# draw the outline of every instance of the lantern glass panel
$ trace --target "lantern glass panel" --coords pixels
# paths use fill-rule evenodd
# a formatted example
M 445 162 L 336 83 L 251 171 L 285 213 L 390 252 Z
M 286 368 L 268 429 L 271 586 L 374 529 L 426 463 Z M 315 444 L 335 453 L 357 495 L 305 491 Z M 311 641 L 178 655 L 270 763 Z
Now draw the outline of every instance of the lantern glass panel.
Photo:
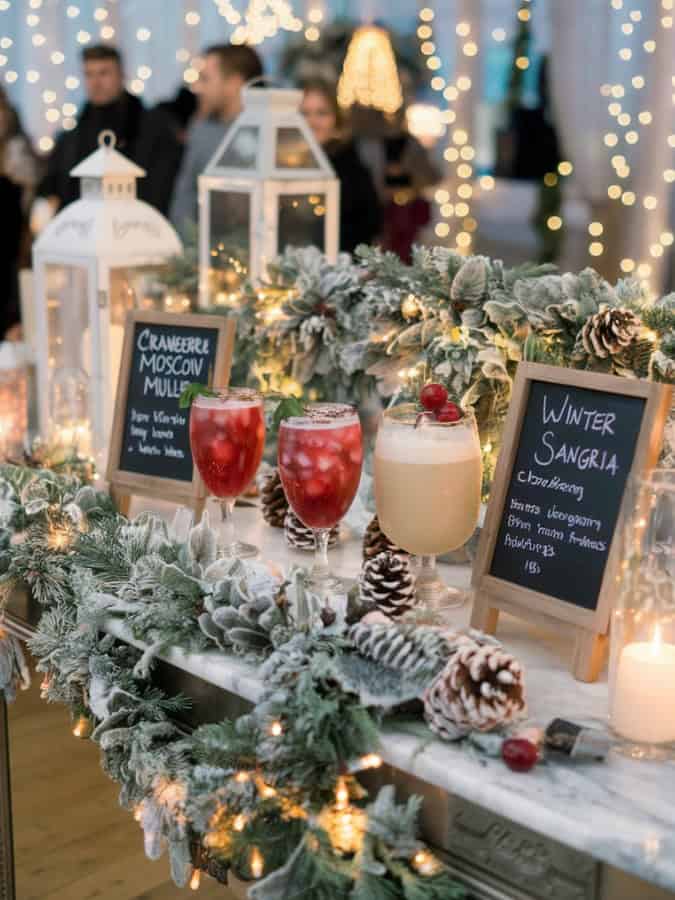
M 276 158 L 276 166 L 280 169 L 288 169 L 299 168 L 304 169 L 319 168 L 319 164 L 307 140 L 298 127 L 279 127 L 277 131 Z
M 118 267 L 110 269 L 109 279 L 110 320 L 112 324 L 124 325 L 127 312 L 134 309 L 150 311 L 161 311 L 165 309 L 176 312 L 189 310 L 189 297 L 186 305 L 179 302 L 169 304 L 169 310 L 163 298 L 165 289 L 158 279 L 165 266 L 148 266 L 138 267 Z
M 249 235 L 251 220 L 251 195 L 245 192 L 213 190 L 210 194 L 209 245 L 209 261 L 208 278 L 210 295 L 217 305 L 227 305 L 227 298 L 237 294 L 246 278 L 249 266 Z
M 221 167 L 240 169 L 255 169 L 257 164 L 259 141 L 259 128 L 255 126 L 241 126 L 236 132 L 220 158 L 217 165 Z
M 314 245 L 324 252 L 325 248 L 326 194 L 285 194 L 279 196 L 278 229 L 278 246 L 282 248 L 289 246 L 305 246 Z
M 48 363 L 50 370 L 71 367 L 81 368 L 83 364 L 83 336 L 89 334 L 88 271 L 84 266 L 73 266 L 58 264 L 46 264 L 45 269 L 45 280 L 47 296 L 47 319 Z

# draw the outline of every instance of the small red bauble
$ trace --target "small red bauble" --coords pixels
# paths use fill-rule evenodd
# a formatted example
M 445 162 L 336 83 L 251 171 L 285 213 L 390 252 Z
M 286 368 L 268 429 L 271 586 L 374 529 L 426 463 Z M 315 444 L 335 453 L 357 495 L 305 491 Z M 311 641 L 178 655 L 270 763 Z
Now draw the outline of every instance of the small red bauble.
M 436 410 L 436 417 L 439 422 L 448 423 L 457 421 L 462 418 L 462 414 L 460 408 L 455 404 L 451 402 L 446 402 L 441 408 Z
M 502 757 L 507 766 L 513 771 L 522 773 L 530 771 L 538 762 L 539 754 L 537 746 L 529 740 L 521 738 L 507 738 L 502 745 Z
M 429 383 L 422 388 L 420 395 L 420 400 L 421 404 L 425 409 L 434 411 L 438 410 L 447 403 L 448 393 L 445 387 L 438 383 Z

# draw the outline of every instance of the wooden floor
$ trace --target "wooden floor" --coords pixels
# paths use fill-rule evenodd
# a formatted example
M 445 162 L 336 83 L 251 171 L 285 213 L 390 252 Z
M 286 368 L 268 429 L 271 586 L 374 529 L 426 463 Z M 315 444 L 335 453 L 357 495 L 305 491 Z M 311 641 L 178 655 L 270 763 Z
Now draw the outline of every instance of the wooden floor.
M 142 832 L 129 813 L 117 806 L 118 787 L 100 770 L 98 747 L 90 742 L 73 738 L 66 707 L 47 704 L 39 699 L 39 677 L 35 677 L 31 691 L 21 693 L 9 708 L 17 893 L 17 900 L 174 900 L 193 897 L 205 900 L 232 900 L 233 896 L 227 889 L 206 877 L 199 891 L 179 890 L 170 882 L 167 858 L 151 863 L 143 854 Z

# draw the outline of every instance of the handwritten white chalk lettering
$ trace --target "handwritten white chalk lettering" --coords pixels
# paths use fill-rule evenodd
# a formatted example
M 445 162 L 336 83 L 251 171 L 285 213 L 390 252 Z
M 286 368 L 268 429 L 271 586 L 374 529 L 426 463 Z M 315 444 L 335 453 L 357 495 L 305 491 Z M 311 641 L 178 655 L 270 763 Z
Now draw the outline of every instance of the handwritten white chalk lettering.
M 548 408 L 548 396 L 544 393 L 543 400 L 543 421 L 545 425 L 552 421 L 555 424 L 563 424 L 569 426 L 576 426 L 586 432 L 590 430 L 599 432 L 603 435 L 607 434 L 614 435 L 613 426 L 616 420 L 616 414 L 587 408 L 583 406 L 573 406 L 567 393 L 561 405 L 557 410 Z
M 537 464 L 545 467 L 551 465 L 554 461 L 573 466 L 582 471 L 593 469 L 609 473 L 612 477 L 616 475 L 619 467 L 616 453 L 601 449 L 569 444 L 563 442 L 557 445 L 557 437 L 553 431 L 546 431 L 541 438 L 544 449 L 535 451 L 534 458 Z
M 181 355 L 200 355 L 207 356 L 210 352 L 210 337 L 188 336 L 176 334 L 157 334 L 148 327 L 140 331 L 137 340 L 137 347 L 140 351 L 153 353 L 164 352 Z
M 516 474 L 516 480 L 520 483 L 526 483 L 536 487 L 553 490 L 573 495 L 578 502 L 582 502 L 584 495 L 584 486 L 577 484 L 563 481 L 557 476 L 550 478 L 539 475 L 530 470 L 519 469 Z

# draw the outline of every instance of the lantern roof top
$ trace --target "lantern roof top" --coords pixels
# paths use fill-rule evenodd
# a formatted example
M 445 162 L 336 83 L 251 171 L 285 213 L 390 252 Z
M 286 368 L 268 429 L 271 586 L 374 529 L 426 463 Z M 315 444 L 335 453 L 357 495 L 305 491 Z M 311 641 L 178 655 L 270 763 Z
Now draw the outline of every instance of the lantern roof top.
M 325 153 L 314 136 L 299 108 L 303 92 L 293 89 L 272 88 L 250 85 L 242 90 L 242 112 L 229 128 L 223 140 L 204 171 L 206 176 L 231 176 L 253 180 L 270 179 L 286 180 L 307 179 L 318 180 L 335 179 L 335 173 Z
M 101 131 L 98 140 L 99 148 L 83 160 L 70 171 L 70 175 L 79 178 L 102 178 L 108 176 L 114 177 L 118 176 L 145 177 L 145 171 L 115 149 L 116 141 L 116 135 L 110 130 Z

